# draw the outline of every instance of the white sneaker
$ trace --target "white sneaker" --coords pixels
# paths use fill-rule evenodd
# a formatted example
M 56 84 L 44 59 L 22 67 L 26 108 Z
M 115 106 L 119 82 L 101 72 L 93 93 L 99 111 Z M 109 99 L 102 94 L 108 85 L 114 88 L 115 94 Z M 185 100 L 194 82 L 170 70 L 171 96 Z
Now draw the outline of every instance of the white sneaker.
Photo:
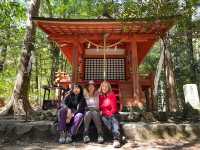
M 72 142 L 72 139 L 70 135 L 67 135 L 66 140 L 65 138 L 65 143 L 68 144 Z
M 65 137 L 66 135 L 64 131 L 60 133 L 59 142 L 60 144 L 64 144 L 65 142 Z
M 84 143 L 86 143 L 90 142 L 90 140 L 89 136 L 85 135 L 87 136 L 84 136 L 83 141 L 84 139 Z
M 120 144 L 119 140 L 114 140 L 113 143 L 113 147 L 116 148 L 120 148 Z
M 98 138 L 98 143 L 101 144 L 105 141 L 104 140 L 103 137 L 99 135 Z

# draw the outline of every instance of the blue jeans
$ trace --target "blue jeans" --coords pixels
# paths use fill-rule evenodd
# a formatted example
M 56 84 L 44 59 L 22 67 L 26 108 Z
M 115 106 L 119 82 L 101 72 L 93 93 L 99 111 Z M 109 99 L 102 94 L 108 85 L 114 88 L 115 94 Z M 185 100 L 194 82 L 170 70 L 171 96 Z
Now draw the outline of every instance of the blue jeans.
M 102 116 L 102 120 L 104 124 L 105 124 L 108 129 L 108 130 L 112 131 L 113 139 L 116 140 L 120 140 L 120 135 L 119 126 L 119 122 L 116 118 L 115 116 L 110 117 Z

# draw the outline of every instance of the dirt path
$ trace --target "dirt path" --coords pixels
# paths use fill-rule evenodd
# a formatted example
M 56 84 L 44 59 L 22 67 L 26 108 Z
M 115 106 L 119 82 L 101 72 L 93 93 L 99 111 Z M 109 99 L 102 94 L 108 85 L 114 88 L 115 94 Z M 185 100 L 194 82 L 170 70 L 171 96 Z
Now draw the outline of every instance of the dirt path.
M 0 149 L 3 150 L 111 150 L 113 149 L 112 144 L 113 143 L 106 143 L 102 145 L 100 144 L 93 143 L 85 144 L 81 142 L 75 142 L 71 144 L 66 144 L 62 145 L 52 142 L 48 142 L 40 143 L 42 142 L 34 143 L 29 143 L 19 142 L 19 140 L 16 144 L 10 145 L 8 144 L 0 145 Z M 139 150 L 199 150 L 200 148 L 200 140 L 198 141 L 187 141 L 175 140 L 171 139 L 173 140 L 160 140 L 144 142 L 137 141 L 135 142 L 130 142 L 130 141 L 123 145 L 120 149 L 125 150 L 132 150 L 130 149 Z

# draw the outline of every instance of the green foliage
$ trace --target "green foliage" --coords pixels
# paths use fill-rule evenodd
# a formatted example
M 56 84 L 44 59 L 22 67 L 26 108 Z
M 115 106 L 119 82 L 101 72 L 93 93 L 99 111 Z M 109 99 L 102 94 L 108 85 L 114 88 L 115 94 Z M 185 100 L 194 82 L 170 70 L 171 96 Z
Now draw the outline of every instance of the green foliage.
M 160 44 L 161 43 L 157 42 L 152 49 L 150 53 L 149 52 L 144 61 L 140 66 L 139 71 L 142 75 L 143 74 L 155 73 L 158 62 L 160 55 Z
M 182 9 L 178 0 L 169 1 L 161 0 L 153 0 L 147 1 L 147 0 L 139 2 L 134 0 L 126 0 L 128 1 L 124 1 L 122 6 L 123 6 L 121 15 L 123 19 L 132 18 L 149 18 L 154 17 L 152 18 L 167 16 L 173 16 L 179 14 L 179 11 Z
M 0 25 L 1 45 L 4 44 L 10 45 L 10 40 L 12 41 L 15 40 L 16 37 L 20 37 L 20 35 L 18 35 L 21 29 L 22 30 L 24 27 L 24 21 L 26 17 L 25 14 L 25 7 L 19 3 L 11 2 L 2 2 L 4 3 L 0 3 L 0 20 L 1 24 Z M 7 39 L 9 38 L 7 37 L 11 37 L 11 39 Z
M 23 37 L 25 32 L 24 26 L 25 18 L 26 20 L 25 10 L 25 6 L 19 3 L 5 1 L 0 3 L 0 38 L 0 61 L 3 65 L 3 70 L 0 74 L 0 96 L 9 99 L 10 95 L 11 95 L 15 80 L 18 67 L 18 61 L 20 53 L 22 46 Z

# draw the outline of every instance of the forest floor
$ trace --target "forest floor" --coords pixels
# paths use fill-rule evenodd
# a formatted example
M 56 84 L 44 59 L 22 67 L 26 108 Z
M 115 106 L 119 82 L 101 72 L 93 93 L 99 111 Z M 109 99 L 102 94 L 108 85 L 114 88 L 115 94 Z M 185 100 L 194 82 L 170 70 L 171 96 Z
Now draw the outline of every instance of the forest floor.
M 57 143 L 53 142 L 45 142 L 29 143 L 17 141 L 16 143 L 10 144 L 6 144 L 0 145 L 0 149 L 3 150 L 69 150 L 110 150 L 115 149 L 112 147 L 112 143 L 99 144 L 95 143 L 84 144 L 83 142 L 74 142 L 70 144 L 63 144 L 61 145 Z M 200 149 L 200 140 L 196 141 L 192 141 L 178 140 L 170 139 L 172 140 L 155 140 L 142 142 L 140 141 L 135 141 L 133 142 L 129 141 L 120 148 L 120 149 L 125 150 L 132 150 L 130 149 L 139 150 L 196 150 Z

